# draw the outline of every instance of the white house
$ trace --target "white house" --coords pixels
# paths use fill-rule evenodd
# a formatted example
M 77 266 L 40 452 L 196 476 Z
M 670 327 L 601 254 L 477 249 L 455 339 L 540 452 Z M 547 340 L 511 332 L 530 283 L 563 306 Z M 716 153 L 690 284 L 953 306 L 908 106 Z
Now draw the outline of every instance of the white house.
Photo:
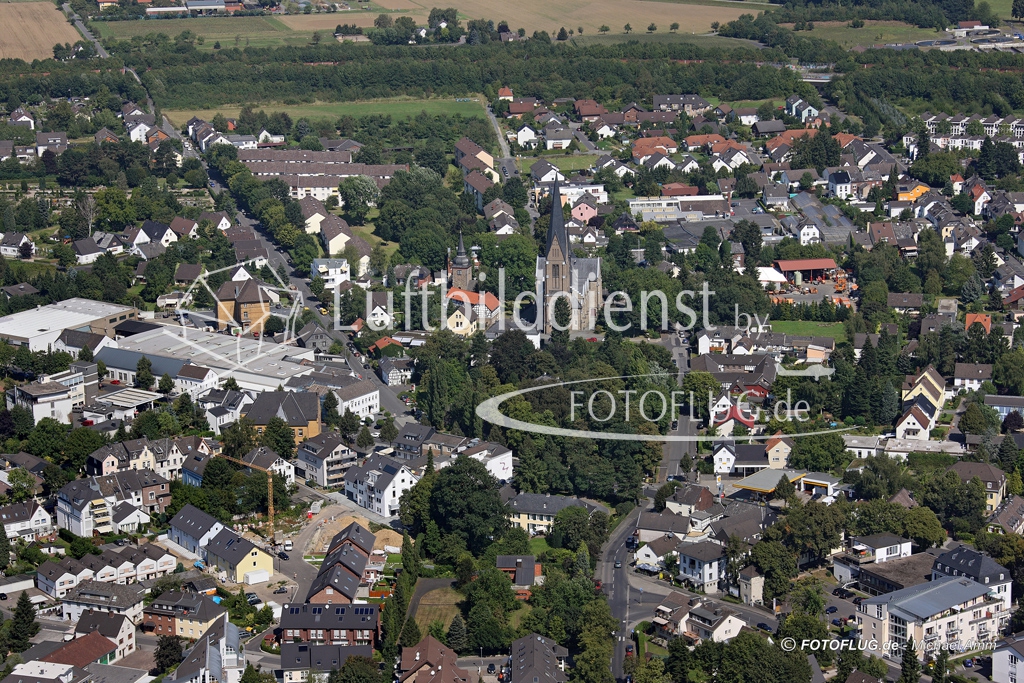
M 903 414 L 896 424 L 896 438 L 901 439 L 911 439 L 927 441 L 930 435 L 930 422 L 928 418 L 917 406 L 913 406 Z
M 828 183 L 828 191 L 830 195 L 842 199 L 848 199 L 852 193 L 852 182 L 849 173 L 845 171 L 837 171 L 829 174 Z
M 26 502 L 12 504 L 0 508 L 0 519 L 4 526 L 7 538 L 12 540 L 20 538 L 28 542 L 34 541 L 39 537 L 48 535 L 54 530 L 52 518 L 34 499 Z
M 219 377 L 215 371 L 200 365 L 186 364 L 179 371 L 174 379 L 175 383 L 175 389 L 178 394 L 189 394 L 193 401 L 202 395 L 216 388 L 219 382 Z
M 225 526 L 210 515 L 187 503 L 171 521 L 167 539 L 193 554 L 202 557 L 205 553 L 205 546 Z
M 153 127 L 141 120 L 135 120 L 127 124 L 130 141 L 144 143 L 146 140 L 146 136 Z
M 810 223 L 806 223 L 800 227 L 798 233 L 800 244 L 804 246 L 821 243 L 820 231 L 818 227 Z
M 532 127 L 524 124 L 523 126 L 516 131 L 515 136 L 517 142 L 520 147 L 533 149 L 537 146 L 538 137 Z
M 956 363 L 954 371 L 954 392 L 965 391 L 976 391 L 980 389 L 983 382 L 991 380 L 993 365 L 989 364 L 980 364 Z
M 405 464 L 391 458 L 377 455 L 370 458 L 363 464 L 350 467 L 344 475 L 345 491 L 346 497 L 359 506 L 386 517 L 392 517 L 398 514 L 400 497 L 419 480 Z
M 339 433 L 328 432 L 306 440 L 299 445 L 296 451 L 296 463 L 300 476 L 305 481 L 311 480 L 321 487 L 335 489 L 344 486 L 344 472 L 356 462 L 356 454 L 346 446 Z
M 71 388 L 59 383 L 51 381 L 44 382 L 37 381 L 15 387 L 7 393 L 7 407 L 21 406 L 31 413 L 36 424 L 44 418 L 50 418 L 67 423 L 74 406 Z
M 293 464 L 283 458 L 277 453 L 271 449 L 261 446 L 254 449 L 241 458 L 247 463 L 266 470 L 269 470 L 283 479 L 286 485 L 291 486 L 295 481 L 295 468 Z
M 72 588 L 64 597 L 62 607 L 62 617 L 76 623 L 81 619 L 84 612 L 91 610 L 126 616 L 136 625 L 142 622 L 143 598 L 144 589 L 137 584 L 127 585 L 87 580 Z
M 326 289 L 332 292 L 342 283 L 350 280 L 350 267 L 347 260 L 343 258 L 319 258 L 313 260 L 310 269 L 311 277 L 320 277 L 324 282 Z
M 719 587 L 719 582 L 725 578 L 726 561 L 725 548 L 720 544 L 709 541 L 696 543 L 680 545 L 677 550 L 679 558 L 679 566 L 678 579 L 688 583 L 708 594 L 718 593 Z
M 365 379 L 334 390 L 339 402 L 339 414 L 345 415 L 346 410 L 350 410 L 362 419 L 371 417 L 380 412 L 380 393 L 377 384 L 370 380 Z
M 1003 638 L 996 647 L 992 655 L 992 663 L 990 680 L 994 683 L 1015 683 L 1019 680 L 1024 682 L 1024 633 L 1018 633 Z

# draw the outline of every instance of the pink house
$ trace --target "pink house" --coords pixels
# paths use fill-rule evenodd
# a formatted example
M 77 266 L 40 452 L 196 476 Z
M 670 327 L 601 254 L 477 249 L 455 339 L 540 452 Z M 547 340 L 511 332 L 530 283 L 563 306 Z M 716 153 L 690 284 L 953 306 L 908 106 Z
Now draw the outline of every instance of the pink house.
M 571 211 L 573 218 L 586 225 L 592 218 L 596 217 L 598 213 L 596 201 L 590 194 L 584 194 L 573 207 Z

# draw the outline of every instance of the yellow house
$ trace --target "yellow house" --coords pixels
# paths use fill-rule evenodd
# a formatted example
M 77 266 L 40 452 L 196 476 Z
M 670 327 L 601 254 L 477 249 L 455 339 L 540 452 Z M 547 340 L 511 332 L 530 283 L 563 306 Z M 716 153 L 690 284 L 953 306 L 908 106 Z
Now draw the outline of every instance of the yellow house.
M 792 450 L 793 441 L 789 438 L 784 436 L 779 430 L 766 444 L 766 452 L 769 462 L 769 468 L 774 469 L 782 469 L 786 468 L 789 456 Z
M 907 376 L 902 393 L 902 399 L 904 403 L 914 399 L 919 396 L 924 396 L 937 410 L 942 407 L 945 391 L 945 379 L 931 366 L 929 366 L 916 376 Z
M 548 532 L 553 524 L 558 512 L 566 508 L 576 506 L 585 508 L 590 515 L 597 511 L 603 511 L 602 507 L 593 503 L 573 497 L 545 494 L 526 493 L 522 492 L 507 502 L 511 510 L 510 520 L 513 525 L 518 526 L 532 535 Z
M 262 434 L 272 418 L 279 417 L 284 419 L 293 432 L 296 445 L 307 439 L 318 436 L 321 431 L 319 395 L 309 392 L 296 392 L 277 391 L 261 393 L 247 409 L 243 416 L 252 421 L 258 434 Z
M 910 182 L 912 183 L 900 184 L 897 188 L 897 201 L 908 201 L 913 202 L 928 192 L 932 189 L 926 184 L 918 182 Z
M 210 567 L 226 573 L 228 580 L 237 583 L 243 583 L 247 573 L 263 570 L 267 572 L 268 577 L 273 574 L 273 560 L 271 556 L 229 529 L 225 528 L 220 531 L 208 544 L 205 548 L 207 555 L 207 562 Z
M 479 319 L 472 309 L 470 311 L 470 316 L 467 317 L 462 307 L 457 307 L 447 319 L 447 327 L 455 334 L 461 336 L 469 336 L 481 328 L 474 322 Z

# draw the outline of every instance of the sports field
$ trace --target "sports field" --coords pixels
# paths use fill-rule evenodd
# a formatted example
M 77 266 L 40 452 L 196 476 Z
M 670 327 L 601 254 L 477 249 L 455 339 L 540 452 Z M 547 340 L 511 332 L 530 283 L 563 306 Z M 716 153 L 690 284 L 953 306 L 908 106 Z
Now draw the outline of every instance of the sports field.
M 484 117 L 483 100 L 479 98 L 475 101 L 457 101 L 453 99 L 428 99 L 397 98 L 393 99 L 367 100 L 347 102 L 288 105 L 269 103 L 261 103 L 254 108 L 262 109 L 269 114 L 276 111 L 283 111 L 296 120 L 300 118 L 336 118 L 344 115 L 361 116 L 372 114 L 389 114 L 394 118 L 402 118 L 414 116 L 425 110 L 429 114 L 458 114 L 468 117 Z M 194 115 L 210 121 L 218 112 L 227 117 L 236 117 L 242 108 L 234 105 L 217 109 L 195 110 L 164 110 L 163 112 L 176 127 L 180 127 Z
M 815 22 L 813 31 L 800 33 L 811 37 L 835 41 L 847 49 L 860 45 L 866 47 L 877 44 L 906 43 L 943 38 L 949 35 L 944 32 L 937 32 L 933 29 L 923 29 L 900 22 L 890 21 L 865 21 L 865 26 L 858 29 L 851 28 L 848 22 Z M 792 28 L 794 24 L 779 24 L 784 27 Z
M 53 57 L 53 46 L 57 43 L 74 43 L 82 38 L 72 25 L 68 23 L 64 14 L 50 2 L 10 2 L 0 4 L 0 52 L 0 58 L 22 59 L 28 61 Z

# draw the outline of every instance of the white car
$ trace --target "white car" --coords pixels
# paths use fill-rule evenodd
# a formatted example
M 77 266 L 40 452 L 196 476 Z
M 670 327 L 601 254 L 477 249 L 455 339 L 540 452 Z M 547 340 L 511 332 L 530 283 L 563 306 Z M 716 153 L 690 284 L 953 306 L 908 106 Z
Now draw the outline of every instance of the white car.
M 373 431 L 369 434 L 374 438 L 379 438 L 380 436 L 380 432 L 378 431 Z

